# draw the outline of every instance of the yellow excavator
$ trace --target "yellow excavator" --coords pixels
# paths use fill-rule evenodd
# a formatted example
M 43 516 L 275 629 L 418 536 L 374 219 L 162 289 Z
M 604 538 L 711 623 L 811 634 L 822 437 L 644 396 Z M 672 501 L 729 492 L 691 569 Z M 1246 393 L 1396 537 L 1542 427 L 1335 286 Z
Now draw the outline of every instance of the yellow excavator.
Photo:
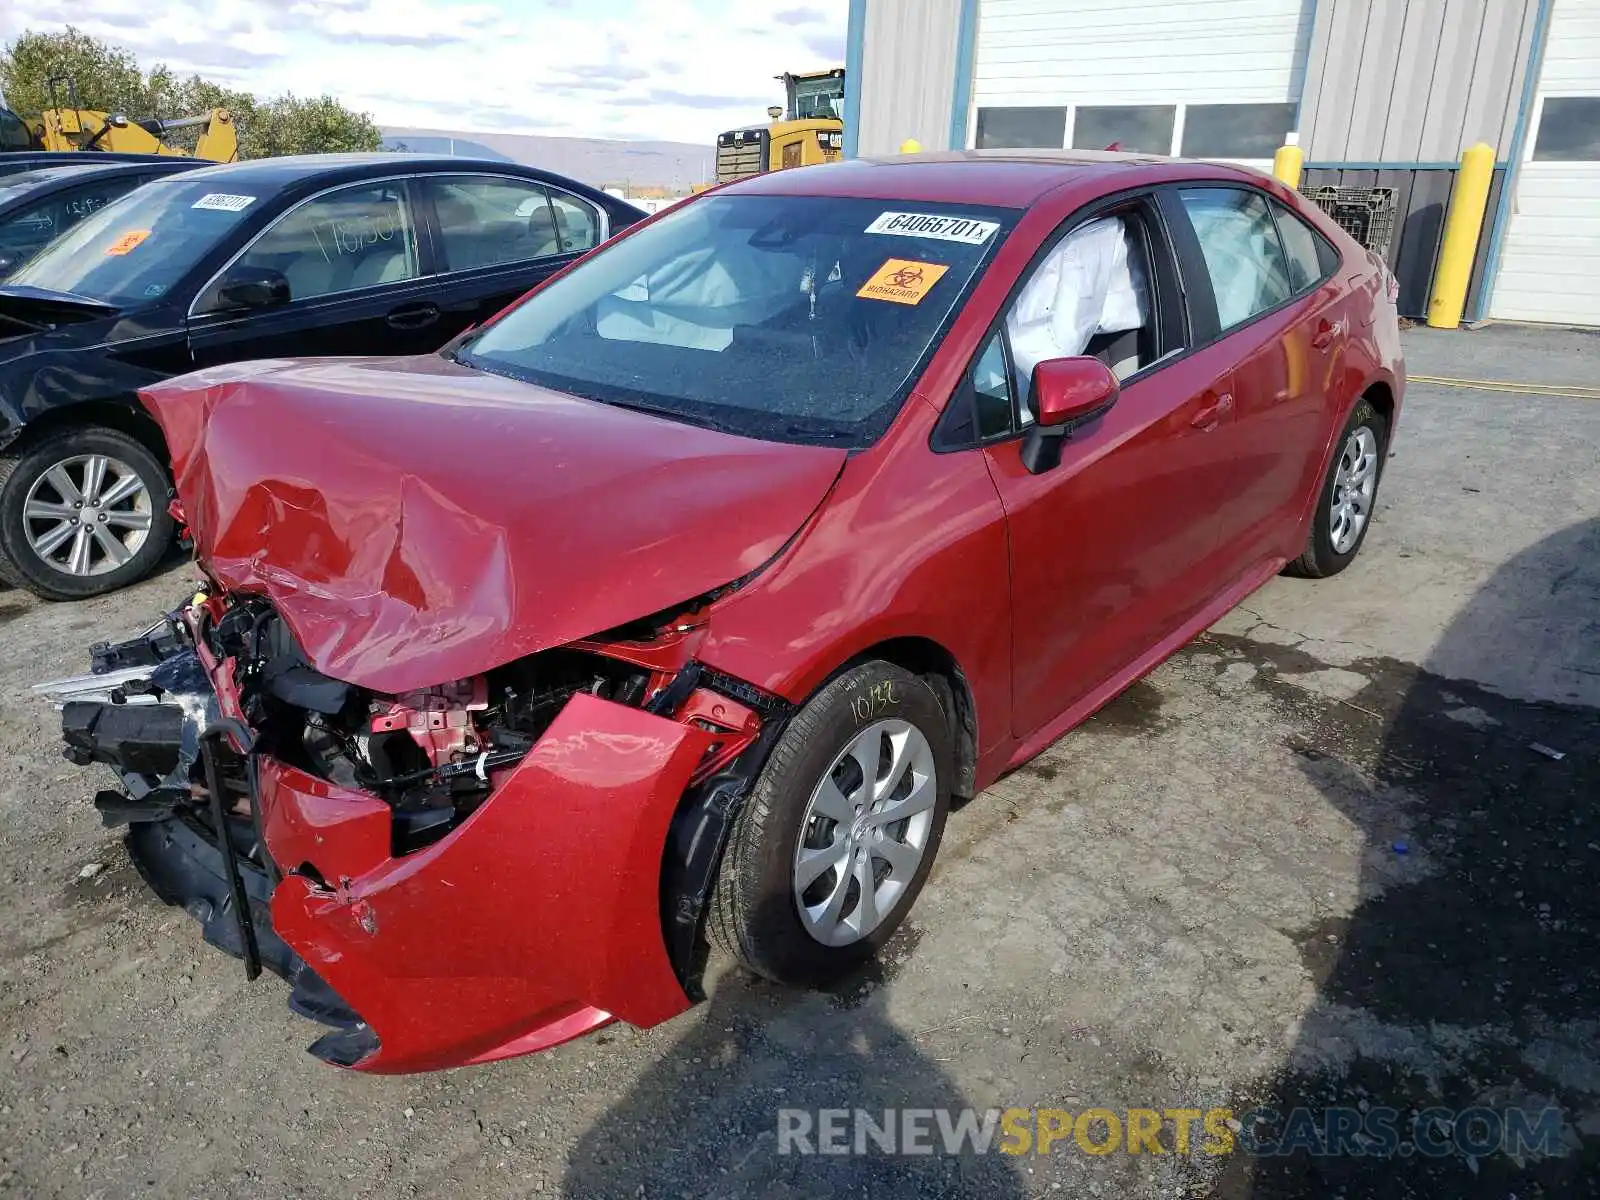
M 69 79 L 50 79 L 51 107 L 29 122 L 0 107 L 0 150 L 93 151 L 201 158 L 221 163 L 235 162 L 238 156 L 237 133 L 228 109 L 217 108 L 200 115 L 177 119 L 133 121 L 121 114 L 85 108 L 78 103 L 76 88 Z M 178 130 L 201 128 L 193 151 L 169 144 L 165 139 Z M 65 82 L 69 104 L 60 105 L 56 88 Z
M 841 157 L 843 145 L 844 68 L 835 68 L 823 71 L 777 76 L 785 84 L 786 106 L 767 109 L 772 124 L 731 130 L 718 136 L 716 158 L 716 180 L 719 184 L 768 171 L 835 161 Z

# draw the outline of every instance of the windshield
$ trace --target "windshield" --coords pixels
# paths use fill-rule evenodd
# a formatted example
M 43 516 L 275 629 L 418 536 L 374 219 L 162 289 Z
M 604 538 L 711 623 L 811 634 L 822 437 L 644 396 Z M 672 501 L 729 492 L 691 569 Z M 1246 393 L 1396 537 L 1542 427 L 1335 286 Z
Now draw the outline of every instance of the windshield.
M 884 432 L 944 328 L 1017 215 L 1009 210 L 824 197 L 717 196 L 694 201 L 609 247 L 536 293 L 467 344 L 461 362 L 595 400 L 654 411 L 680 419 L 768 440 L 866 446 Z
M 162 298 L 205 255 L 251 212 L 257 198 L 226 193 L 217 183 L 156 181 L 137 189 L 89 217 L 57 239 L 10 277 L 8 283 L 78 294 L 120 306 Z

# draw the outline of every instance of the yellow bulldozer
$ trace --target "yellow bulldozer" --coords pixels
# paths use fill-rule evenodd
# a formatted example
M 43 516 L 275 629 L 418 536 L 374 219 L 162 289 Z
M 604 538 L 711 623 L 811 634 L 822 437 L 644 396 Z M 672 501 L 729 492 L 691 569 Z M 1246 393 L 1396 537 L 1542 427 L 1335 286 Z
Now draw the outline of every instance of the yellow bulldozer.
M 841 157 L 843 146 L 843 108 L 845 72 L 841 67 L 823 71 L 777 76 L 785 85 L 786 106 L 769 108 L 770 125 L 739 128 L 718 135 L 716 158 L 716 180 L 719 184 L 768 171 L 835 161 Z
M 67 79 L 49 80 L 52 106 L 28 121 L 0 106 L 0 150 L 94 151 L 202 158 L 220 163 L 235 162 L 238 156 L 237 134 L 229 110 L 219 107 L 200 115 L 182 118 L 135 121 L 121 114 L 85 108 L 79 105 L 75 86 Z M 178 130 L 201 129 L 193 151 L 171 144 L 165 139 Z M 68 103 L 60 104 L 56 88 L 65 83 Z

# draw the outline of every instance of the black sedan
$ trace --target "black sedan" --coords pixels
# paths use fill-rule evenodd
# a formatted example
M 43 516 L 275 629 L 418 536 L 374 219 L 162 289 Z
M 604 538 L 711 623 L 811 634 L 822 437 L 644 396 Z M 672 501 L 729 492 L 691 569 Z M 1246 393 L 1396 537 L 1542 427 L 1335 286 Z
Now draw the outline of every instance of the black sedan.
M 26 171 L 0 176 L 0 281 L 70 227 L 145 182 L 205 165 L 192 159 L 176 158 L 147 162 L 99 161 L 96 155 L 83 155 L 83 162 L 58 153 L 54 162 Z
M 173 538 L 166 446 L 136 397 L 136 389 L 163 378 L 223 362 L 280 357 L 427 353 L 478 322 L 645 213 L 622 201 L 564 177 L 519 165 L 458 158 L 379 154 L 280 158 L 201 168 L 148 184 L 86 218 L 0 283 L 0 578 L 50 599 L 87 598 L 131 583 L 151 572 Z

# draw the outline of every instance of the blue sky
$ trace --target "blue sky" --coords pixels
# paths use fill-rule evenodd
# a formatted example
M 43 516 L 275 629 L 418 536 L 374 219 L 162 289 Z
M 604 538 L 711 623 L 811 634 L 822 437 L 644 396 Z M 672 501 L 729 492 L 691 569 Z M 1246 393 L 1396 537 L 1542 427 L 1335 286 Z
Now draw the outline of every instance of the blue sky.
M 844 64 L 845 0 L 433 0 L 0 0 L 0 42 L 28 29 L 57 29 L 69 23 L 133 50 L 147 67 L 157 62 L 259 93 L 332 94 L 385 124 L 456 130 L 708 142 L 722 129 L 763 121 L 767 105 L 782 101 L 776 74 Z

